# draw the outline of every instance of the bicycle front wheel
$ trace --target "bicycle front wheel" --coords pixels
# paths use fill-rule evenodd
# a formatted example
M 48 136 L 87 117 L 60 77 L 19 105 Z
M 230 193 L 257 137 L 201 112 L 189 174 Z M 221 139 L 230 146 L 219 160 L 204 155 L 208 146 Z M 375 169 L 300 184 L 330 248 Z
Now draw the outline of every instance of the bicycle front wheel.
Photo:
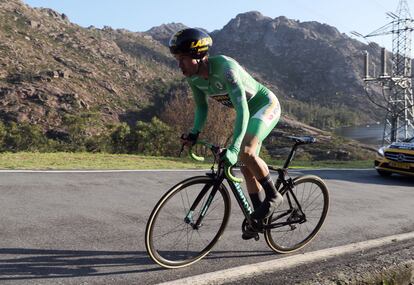
M 329 196 L 327 187 L 321 178 L 311 175 L 299 176 L 293 180 L 294 187 L 285 193 L 283 204 L 273 213 L 272 218 L 281 217 L 275 221 L 273 219 L 271 223 L 285 223 L 284 226 L 268 229 L 264 232 L 265 239 L 270 248 L 279 253 L 290 253 L 300 249 L 310 242 L 320 230 L 324 222 L 327 215 L 329 204 Z
M 214 179 L 207 176 L 198 176 L 186 180 L 178 184 L 171 189 L 162 197 L 153 210 L 147 223 L 145 238 L 147 251 L 152 260 L 164 267 L 169 268 L 177 268 L 187 266 L 196 262 L 208 254 L 214 245 L 220 238 L 227 224 L 230 214 L 230 199 L 228 191 L 222 183 L 213 197 L 211 194 L 214 187 Z M 196 225 L 200 215 L 203 217 L 200 225 Z

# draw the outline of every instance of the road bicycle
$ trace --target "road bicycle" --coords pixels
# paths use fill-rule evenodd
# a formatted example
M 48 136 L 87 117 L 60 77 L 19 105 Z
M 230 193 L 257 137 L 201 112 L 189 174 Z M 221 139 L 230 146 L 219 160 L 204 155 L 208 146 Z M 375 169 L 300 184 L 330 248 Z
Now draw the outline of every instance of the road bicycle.
M 178 268 L 190 265 L 198 261 L 208 254 L 221 237 L 229 220 L 231 209 L 231 202 L 229 191 L 224 182 L 227 182 L 245 218 L 242 224 L 242 232 L 247 230 L 256 232 L 255 240 L 259 240 L 259 234 L 263 234 L 266 242 L 271 249 L 278 253 L 290 253 L 301 249 L 313 239 L 320 230 L 327 215 L 329 204 L 329 196 L 327 187 L 322 179 L 314 175 L 307 175 L 291 178 L 288 173 L 288 168 L 295 155 L 298 145 L 316 143 L 315 138 L 308 136 L 297 137 L 288 136 L 294 143 L 289 155 L 282 168 L 275 168 L 270 165 L 268 170 L 279 173 L 274 185 L 284 197 L 283 204 L 267 219 L 263 221 L 253 220 L 250 216 L 253 210 L 240 185 L 242 180 L 234 176 L 231 167 L 227 167 L 219 160 L 221 149 L 217 146 L 202 141 L 198 143 L 210 149 L 213 154 L 214 160 L 211 171 L 202 176 L 191 177 L 179 183 L 166 192 L 154 207 L 146 226 L 145 241 L 147 251 L 152 260 L 161 266 L 167 268 Z M 198 156 L 190 149 L 190 155 L 193 159 L 201 161 L 203 157 Z

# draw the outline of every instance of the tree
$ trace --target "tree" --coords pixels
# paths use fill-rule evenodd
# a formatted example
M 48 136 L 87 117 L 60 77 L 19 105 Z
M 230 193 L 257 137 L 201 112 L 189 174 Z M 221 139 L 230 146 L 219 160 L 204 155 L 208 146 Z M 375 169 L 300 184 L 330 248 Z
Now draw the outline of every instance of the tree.
M 7 135 L 7 131 L 6 127 L 3 122 L 0 121 L 0 151 L 4 151 L 5 147 L 5 140 Z
M 89 112 L 91 113 L 82 113 L 78 115 L 72 115 L 68 114 L 63 117 L 63 124 L 66 128 L 69 135 L 69 150 L 74 151 L 83 151 L 87 150 L 86 143 L 90 146 L 92 145 L 91 138 L 94 137 L 92 131 L 103 128 L 99 125 L 100 123 L 98 114 Z
M 29 123 L 25 122 L 19 124 L 12 122 L 6 127 L 7 133 L 4 138 L 4 142 L 6 150 L 15 151 L 36 151 L 44 149 L 47 145 L 47 139 L 43 133 L 40 127 L 35 125 L 30 125 Z
M 123 123 L 116 126 L 114 131 L 112 132 L 110 136 L 111 140 L 111 148 L 113 153 L 128 153 L 130 150 L 131 152 L 130 145 L 131 130 L 127 123 Z
M 208 141 L 222 146 L 226 146 L 231 142 L 234 125 L 235 115 L 235 111 L 213 100 L 209 100 L 209 110 L 206 124 L 202 132 L 201 137 Z M 163 111 L 161 114 L 161 119 L 173 129 L 177 136 L 187 132 L 191 129 L 194 117 L 194 106 L 193 99 L 183 94 L 178 94 L 182 96 L 174 96 L 170 101 L 165 104 Z
M 173 129 L 156 117 L 153 117 L 150 123 L 139 121 L 137 122 L 136 127 L 134 131 L 134 137 L 137 144 L 137 152 L 147 155 L 162 156 L 160 155 L 169 156 L 176 155 L 180 147 L 180 143 L 179 139 Z

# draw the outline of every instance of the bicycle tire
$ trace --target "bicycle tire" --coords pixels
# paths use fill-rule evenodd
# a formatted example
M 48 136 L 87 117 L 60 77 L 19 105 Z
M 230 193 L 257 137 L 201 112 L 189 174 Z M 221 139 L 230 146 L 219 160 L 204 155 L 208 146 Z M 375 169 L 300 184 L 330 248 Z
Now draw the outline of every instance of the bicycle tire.
M 276 211 L 273 216 L 279 212 L 285 211 L 288 207 L 288 202 L 287 195 L 292 195 L 290 191 L 294 192 L 306 217 L 306 221 L 302 224 L 298 223 L 293 226 L 287 225 L 279 228 L 267 229 L 264 234 L 266 242 L 271 249 L 279 253 L 290 253 L 299 250 L 312 241 L 320 230 L 325 221 L 328 212 L 329 204 L 329 193 L 326 185 L 322 179 L 313 175 L 305 175 L 293 179 L 294 188 L 286 192 L 284 196 L 284 202 Z M 308 202 L 312 203 L 316 203 L 319 196 L 323 196 L 320 200 L 322 204 L 320 209 L 318 208 L 318 204 L 312 206 L 307 204 Z M 313 228 L 314 219 L 313 215 L 320 211 L 320 217 L 316 217 L 316 224 Z M 303 235 L 302 229 L 309 232 Z M 310 186 L 303 186 L 306 184 L 310 184 Z M 299 238 L 293 235 L 298 234 Z M 317 192 L 317 196 L 313 195 Z M 303 237 L 299 237 L 301 233 Z M 293 203 L 295 206 L 296 202 Z
M 151 259 L 162 267 L 169 268 L 178 268 L 190 265 L 198 261 L 208 254 L 220 238 L 226 227 L 230 216 L 231 206 L 231 200 L 227 189 L 222 182 L 212 201 L 204 217 L 203 223 L 199 229 L 193 229 L 184 219 L 191 205 L 202 189 L 207 189 L 196 209 L 194 220 L 196 221 L 204 204 L 212 189 L 215 181 L 213 178 L 206 176 L 196 176 L 183 181 L 171 188 L 159 201 L 154 208 L 147 223 L 145 237 L 145 242 L 147 251 Z M 170 238 L 173 238 L 172 249 L 165 248 L 169 245 L 163 245 L 157 241 L 157 237 L 164 239 L 167 243 L 171 242 Z M 158 235 L 159 228 L 164 231 L 163 227 L 171 228 L 173 231 Z M 194 236 L 202 241 L 203 245 L 191 244 Z M 214 223 L 214 219 L 218 221 L 218 225 L 214 225 L 206 224 L 209 222 Z M 177 206 L 173 205 L 175 200 L 178 200 L 177 204 L 183 203 Z M 209 227 L 214 227 L 215 229 L 209 231 Z M 186 246 L 181 244 L 187 240 Z M 196 249 L 189 249 L 194 245 Z M 184 234 L 179 233 L 180 228 Z M 178 237 L 173 234 L 177 233 Z

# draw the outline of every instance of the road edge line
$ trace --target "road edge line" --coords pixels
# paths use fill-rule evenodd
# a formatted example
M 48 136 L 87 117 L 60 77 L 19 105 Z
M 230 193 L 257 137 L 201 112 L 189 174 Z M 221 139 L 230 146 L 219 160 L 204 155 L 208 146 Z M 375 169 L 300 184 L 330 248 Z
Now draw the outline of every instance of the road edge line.
M 240 266 L 236 267 L 198 275 L 161 283 L 158 285 L 162 285 L 207 284 L 220 284 L 226 282 L 234 281 L 261 274 L 302 265 L 346 254 L 348 254 L 370 249 L 410 239 L 414 239 L 414 232 L 410 232 L 408 233 L 400 234 L 351 244 L 310 252 L 262 262 Z
M 131 170 L 125 169 L 118 169 L 120 170 L 115 169 L 111 170 L 112 169 L 92 170 L 86 170 L 88 169 L 83 170 L 79 169 L 79 170 L 74 169 L 72 170 L 25 170 L 21 169 L 23 170 L 0 170 L 0 173 L 106 173 L 129 172 L 200 172 L 209 171 L 209 169 L 129 169 Z

